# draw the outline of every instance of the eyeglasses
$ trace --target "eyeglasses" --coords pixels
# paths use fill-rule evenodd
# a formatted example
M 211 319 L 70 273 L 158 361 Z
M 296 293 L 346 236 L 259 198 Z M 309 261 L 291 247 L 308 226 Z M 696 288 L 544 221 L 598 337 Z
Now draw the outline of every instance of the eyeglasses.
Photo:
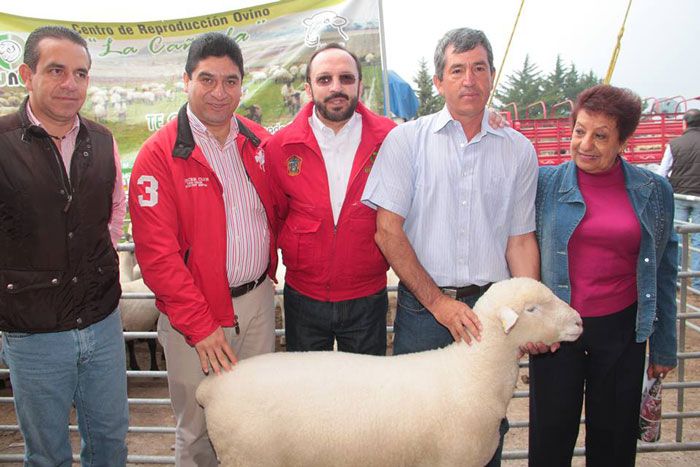
M 346 73 L 348 74 L 339 74 L 338 78 L 341 85 L 352 85 L 356 83 L 357 79 L 353 74 Z M 317 85 L 322 86 L 328 86 L 332 84 L 334 77 L 330 75 L 322 75 L 317 77 L 315 81 Z

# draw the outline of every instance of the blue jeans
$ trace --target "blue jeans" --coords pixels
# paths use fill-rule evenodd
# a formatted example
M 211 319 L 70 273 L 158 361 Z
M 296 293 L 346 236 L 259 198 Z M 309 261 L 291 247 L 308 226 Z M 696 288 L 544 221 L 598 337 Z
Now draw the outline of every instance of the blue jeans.
M 690 222 L 700 225 L 700 202 L 696 202 L 677 199 L 675 201 L 675 212 L 674 219 L 679 221 Z M 700 271 L 700 253 L 691 251 L 689 268 L 695 271 Z M 690 234 L 690 242 L 692 247 L 700 249 L 700 234 Z M 700 277 L 696 277 L 689 280 L 693 288 L 700 289 Z M 681 259 L 682 249 L 679 247 L 679 266 L 681 263 Z
M 393 355 L 398 355 L 442 348 L 454 342 L 450 331 L 437 321 L 431 312 L 427 310 L 403 284 L 399 282 L 396 318 L 394 322 L 394 340 Z M 486 467 L 497 467 L 501 465 L 501 460 L 504 438 L 509 428 L 508 422 L 505 417 L 501 422 L 499 429 L 500 435 L 499 445 L 493 457 Z M 461 302 L 473 307 L 481 294 L 460 298 Z
M 286 284 L 284 290 L 285 333 L 288 351 L 312 351 L 333 350 L 333 340 L 337 340 L 338 350 L 346 352 L 375 355 L 386 355 L 386 316 L 388 309 L 388 298 L 386 288 L 366 297 L 337 302 L 327 302 L 315 300 L 300 293 Z
M 83 466 L 122 466 L 126 464 L 127 449 L 125 440 L 128 426 L 128 412 L 124 344 L 120 314 L 118 308 L 106 318 L 84 329 L 50 333 L 3 332 L 3 358 L 9 368 L 18 422 L 25 441 L 25 466 L 40 467 L 71 466 L 72 452 L 69 437 L 69 416 L 73 403 L 76 408 L 81 439 L 81 462 Z

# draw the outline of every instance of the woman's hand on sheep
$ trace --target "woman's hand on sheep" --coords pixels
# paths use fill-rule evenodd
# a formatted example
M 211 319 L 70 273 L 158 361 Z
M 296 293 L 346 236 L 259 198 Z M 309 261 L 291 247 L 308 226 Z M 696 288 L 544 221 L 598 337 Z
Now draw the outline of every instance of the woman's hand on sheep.
M 463 340 L 470 345 L 473 336 L 477 341 L 480 341 L 480 332 L 482 328 L 480 321 L 471 308 L 466 304 L 446 296 L 441 294 L 429 309 L 437 321 L 447 328 L 456 342 Z
M 523 357 L 525 354 L 536 355 L 548 352 L 556 352 L 560 346 L 559 342 L 554 343 L 550 346 L 542 342 L 532 343 L 534 342 L 529 342 L 524 345 L 520 347 L 520 353 L 519 357 Z
M 237 361 L 235 354 L 226 339 L 222 328 L 218 327 L 213 333 L 195 344 L 195 348 L 199 356 L 202 370 L 204 374 L 208 374 L 210 365 L 213 372 L 219 376 L 222 368 L 228 372 Z

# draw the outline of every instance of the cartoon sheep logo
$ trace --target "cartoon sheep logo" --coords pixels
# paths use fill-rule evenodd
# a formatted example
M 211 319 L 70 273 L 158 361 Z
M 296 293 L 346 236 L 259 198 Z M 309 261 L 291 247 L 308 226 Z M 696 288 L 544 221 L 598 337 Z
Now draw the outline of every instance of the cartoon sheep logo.
M 7 35 L 0 35 L 0 68 L 3 68 L 7 70 L 11 70 L 17 67 L 21 62 L 23 49 L 21 41 L 17 38 Z
M 320 33 L 328 27 L 335 28 L 340 36 L 347 41 L 349 37 L 342 28 L 348 24 L 348 19 L 338 15 L 334 12 L 330 11 L 324 11 L 315 14 L 309 18 L 305 18 L 302 23 L 306 27 L 305 44 L 309 47 L 319 48 L 321 45 L 321 40 Z

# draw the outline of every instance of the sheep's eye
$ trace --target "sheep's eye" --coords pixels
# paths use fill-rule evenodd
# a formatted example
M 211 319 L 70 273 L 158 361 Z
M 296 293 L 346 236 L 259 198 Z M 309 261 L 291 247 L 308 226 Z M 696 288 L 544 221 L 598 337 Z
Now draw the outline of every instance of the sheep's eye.
M 528 307 L 524 310 L 528 313 L 532 313 L 536 311 L 537 310 L 537 306 L 531 306 L 529 307 Z

